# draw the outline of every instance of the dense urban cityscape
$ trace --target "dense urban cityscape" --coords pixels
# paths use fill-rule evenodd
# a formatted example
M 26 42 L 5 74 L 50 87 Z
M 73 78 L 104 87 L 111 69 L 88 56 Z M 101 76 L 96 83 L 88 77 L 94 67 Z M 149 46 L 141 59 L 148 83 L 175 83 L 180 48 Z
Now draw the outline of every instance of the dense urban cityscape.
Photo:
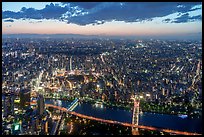
M 159 129 L 164 127 L 158 127 L 158 129 L 151 130 L 147 127 L 141 128 L 139 127 L 123 126 L 119 124 L 112 124 L 101 121 L 97 122 L 97 118 L 89 118 L 90 116 L 82 116 L 74 111 L 76 107 L 86 104 L 92 104 L 92 108 L 99 109 L 117 108 L 132 112 L 132 124 L 138 125 L 139 118 L 138 115 L 143 115 L 143 113 L 156 113 L 172 115 L 176 115 L 183 118 L 192 119 L 202 119 L 202 45 L 201 41 L 181 41 L 159 40 L 129 40 L 107 39 L 76 39 L 72 38 L 68 39 L 38 38 L 33 39 L 29 38 L 4 38 L 2 42 L 2 128 L 2 134 L 7 135 L 46 134 L 44 135 L 65 134 L 77 135 L 112 134 L 124 135 L 139 134 L 143 135 L 150 134 L 160 135 L 167 134 L 177 134 L 173 132 L 165 132 Z M 52 104 L 59 107 L 52 107 Z
M 71 2 L 38 2 L 30 0 L 26 2 L 7 2 L 2 2 L 2 122 L 1 135 L 13 135 L 203 135 L 202 111 L 202 1 L 192 2 Z

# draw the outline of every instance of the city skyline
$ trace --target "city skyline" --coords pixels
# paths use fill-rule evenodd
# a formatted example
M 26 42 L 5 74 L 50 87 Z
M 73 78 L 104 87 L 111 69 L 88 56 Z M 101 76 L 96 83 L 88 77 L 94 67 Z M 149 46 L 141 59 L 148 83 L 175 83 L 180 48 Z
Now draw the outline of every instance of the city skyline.
M 132 37 L 147 38 L 184 39 L 201 39 L 202 33 L 202 2 L 179 2 L 181 3 L 173 2 L 158 2 L 154 3 L 148 2 L 90 2 L 87 3 L 83 2 L 66 2 L 62 3 L 58 2 L 12 2 L 2 2 L 2 34 L 71 34 L 90 35 L 109 36 Z
M 1 135 L 199 135 L 203 135 L 202 110 L 202 2 L 3 2 L 2 11 L 2 124 Z
M 202 134 L 202 46 L 202 41 L 197 41 L 145 40 L 103 39 L 82 39 L 72 38 L 68 39 L 44 38 L 32 38 L 3 38 L 2 45 L 2 135 L 139 135 L 198 135 Z

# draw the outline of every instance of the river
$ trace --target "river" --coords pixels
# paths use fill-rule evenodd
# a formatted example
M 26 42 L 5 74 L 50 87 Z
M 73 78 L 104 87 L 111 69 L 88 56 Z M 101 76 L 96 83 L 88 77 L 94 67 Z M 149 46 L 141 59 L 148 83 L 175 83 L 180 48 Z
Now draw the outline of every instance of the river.
M 152 126 L 156 127 L 165 128 L 176 130 L 192 132 L 202 133 L 202 119 L 200 118 L 191 119 L 189 118 L 181 118 L 176 115 L 171 115 L 154 113 L 144 112 L 143 113 L 139 115 L 139 125 Z M 88 103 L 81 103 L 83 104 L 79 104 L 73 111 L 83 114 L 91 116 L 105 119 L 114 120 L 122 122 L 126 122 L 131 123 L 132 115 L 132 111 L 130 110 L 126 110 L 119 108 L 114 107 L 116 108 L 105 107 L 101 108 L 102 107 L 96 107 L 95 105 Z M 58 101 L 58 104 L 63 107 L 67 107 L 70 103 L 69 101 Z M 49 103 L 53 104 L 53 101 L 49 99 L 46 99 L 45 103 Z

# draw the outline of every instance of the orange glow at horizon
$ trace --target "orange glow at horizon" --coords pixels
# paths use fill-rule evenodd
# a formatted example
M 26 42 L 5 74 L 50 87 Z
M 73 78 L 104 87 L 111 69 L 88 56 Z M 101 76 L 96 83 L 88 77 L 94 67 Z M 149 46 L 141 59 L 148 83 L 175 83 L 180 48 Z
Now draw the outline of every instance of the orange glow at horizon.
M 202 25 L 202 21 L 201 23 L 189 23 L 173 24 L 175 25 L 161 23 L 157 24 L 158 23 L 145 22 L 147 23 L 126 23 L 121 21 L 107 22 L 101 25 L 91 25 L 81 26 L 74 24 L 68 24 L 64 22 L 48 20 L 38 23 L 29 23 L 29 21 L 26 21 L 18 20 L 12 23 L 8 22 L 3 22 L 2 25 L 2 30 L 3 34 L 17 34 L 22 33 L 43 34 L 73 34 L 94 35 L 109 35 L 122 36 L 127 35 L 125 36 L 138 35 L 144 36 L 153 35 L 160 35 L 179 34 L 183 34 L 188 33 L 199 32 Z M 190 27 L 190 26 L 194 26 L 195 27 Z M 11 27 L 7 26 L 11 25 Z

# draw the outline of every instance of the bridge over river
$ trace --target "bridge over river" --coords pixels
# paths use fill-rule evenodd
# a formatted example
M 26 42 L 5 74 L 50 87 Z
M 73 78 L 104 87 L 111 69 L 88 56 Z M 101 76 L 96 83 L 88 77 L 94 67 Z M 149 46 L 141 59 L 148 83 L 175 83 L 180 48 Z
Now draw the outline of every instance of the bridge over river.
M 71 111 L 66 108 L 58 106 L 57 106 L 50 104 L 45 104 L 46 107 L 51 107 L 62 111 L 68 113 L 72 115 L 78 116 L 78 117 L 87 119 L 92 120 L 98 121 L 100 122 L 114 124 L 118 124 L 123 126 L 135 128 L 142 129 L 151 130 L 160 131 L 173 134 L 184 135 L 200 135 L 202 134 L 188 132 L 173 130 L 169 129 L 165 129 L 154 127 L 149 126 L 137 125 L 129 123 L 122 122 L 110 120 L 103 119 L 90 116 L 86 115 Z

